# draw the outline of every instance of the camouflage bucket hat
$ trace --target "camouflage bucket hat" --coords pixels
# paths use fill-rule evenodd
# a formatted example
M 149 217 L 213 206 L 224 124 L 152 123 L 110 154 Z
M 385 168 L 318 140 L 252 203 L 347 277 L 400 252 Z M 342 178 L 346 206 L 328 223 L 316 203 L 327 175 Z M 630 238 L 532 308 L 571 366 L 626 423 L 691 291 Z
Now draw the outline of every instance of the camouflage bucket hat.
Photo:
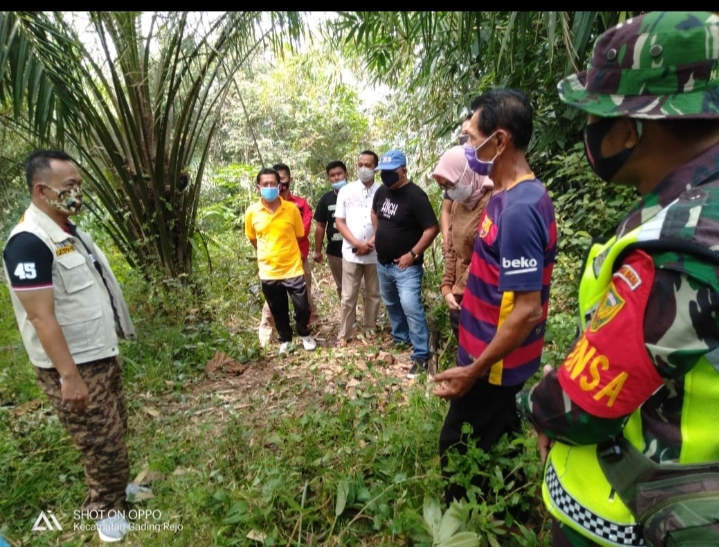
M 687 118 L 719 118 L 719 15 L 707 12 L 652 12 L 627 20 L 606 31 L 598 37 L 586 71 L 568 77 L 559 82 L 558 91 L 562 101 L 583 111 L 603 117 L 623 116 L 650 119 Z

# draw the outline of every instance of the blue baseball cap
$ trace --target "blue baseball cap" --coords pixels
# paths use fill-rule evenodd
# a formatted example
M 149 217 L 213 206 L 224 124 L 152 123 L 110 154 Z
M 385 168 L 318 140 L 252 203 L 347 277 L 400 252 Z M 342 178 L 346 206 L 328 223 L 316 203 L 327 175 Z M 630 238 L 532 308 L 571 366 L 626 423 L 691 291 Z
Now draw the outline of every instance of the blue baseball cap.
M 375 171 L 390 170 L 394 170 L 402 166 L 406 166 L 406 157 L 404 153 L 398 150 L 391 150 L 381 155 L 378 166 L 375 169 Z

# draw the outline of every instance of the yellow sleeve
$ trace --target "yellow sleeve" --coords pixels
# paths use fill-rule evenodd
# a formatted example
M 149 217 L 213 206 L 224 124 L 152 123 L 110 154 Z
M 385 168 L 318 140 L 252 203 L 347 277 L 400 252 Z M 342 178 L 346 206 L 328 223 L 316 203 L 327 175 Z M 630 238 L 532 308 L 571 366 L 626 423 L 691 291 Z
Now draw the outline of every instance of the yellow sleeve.
M 251 208 L 247 208 L 245 216 L 245 233 L 248 238 L 252 240 L 256 240 L 257 238 L 252 221 L 252 212 Z

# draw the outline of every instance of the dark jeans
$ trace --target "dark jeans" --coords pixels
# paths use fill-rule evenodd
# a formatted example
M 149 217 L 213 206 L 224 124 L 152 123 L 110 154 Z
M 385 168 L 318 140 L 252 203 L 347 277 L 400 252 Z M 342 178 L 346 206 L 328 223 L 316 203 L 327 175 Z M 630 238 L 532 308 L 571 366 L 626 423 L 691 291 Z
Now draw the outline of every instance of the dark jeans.
M 521 422 L 516 410 L 515 397 L 524 384 L 513 386 L 498 386 L 479 380 L 466 395 L 450 402 L 450 406 L 441 431 L 439 441 L 439 450 L 443 476 L 446 481 L 452 476 L 445 469 L 448 462 L 447 451 L 453 446 L 461 454 L 466 454 L 468 443 L 475 441 L 478 447 L 485 451 L 489 451 L 504 433 L 521 432 Z M 445 500 L 447 504 L 456 499 L 460 500 L 466 497 L 466 489 L 458 484 L 447 483 L 445 489 Z M 472 484 L 478 486 L 483 492 L 488 488 L 484 477 L 477 476 L 472 479 Z M 472 426 L 472 434 L 469 438 L 462 434 L 462 425 L 466 422 Z
M 292 300 L 297 331 L 300 336 L 308 336 L 310 332 L 309 328 L 310 308 L 308 300 L 306 281 L 303 276 L 277 280 L 261 280 L 262 290 L 275 322 L 280 342 L 292 342 L 293 333 L 289 317 L 289 307 L 287 295 Z
M 429 332 L 422 300 L 421 288 L 424 271 L 422 265 L 413 265 L 403 269 L 392 263 L 385 265 L 378 263 L 377 268 L 381 298 L 386 308 L 394 342 L 411 343 L 413 350 L 410 356 L 411 361 L 426 361 L 431 358 Z

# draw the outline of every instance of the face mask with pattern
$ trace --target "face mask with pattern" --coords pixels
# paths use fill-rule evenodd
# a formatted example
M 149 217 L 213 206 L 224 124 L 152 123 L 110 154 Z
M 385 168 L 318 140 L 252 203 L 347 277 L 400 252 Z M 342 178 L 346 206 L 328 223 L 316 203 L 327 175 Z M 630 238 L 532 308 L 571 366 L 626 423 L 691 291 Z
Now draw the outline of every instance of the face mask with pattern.
M 44 185 L 45 187 L 50 189 L 57 195 L 57 199 L 51 199 L 43 196 L 47 204 L 55 208 L 70 215 L 77 215 L 81 212 L 83 192 L 81 187 L 75 187 L 68 190 L 60 191 L 48 185 Z

